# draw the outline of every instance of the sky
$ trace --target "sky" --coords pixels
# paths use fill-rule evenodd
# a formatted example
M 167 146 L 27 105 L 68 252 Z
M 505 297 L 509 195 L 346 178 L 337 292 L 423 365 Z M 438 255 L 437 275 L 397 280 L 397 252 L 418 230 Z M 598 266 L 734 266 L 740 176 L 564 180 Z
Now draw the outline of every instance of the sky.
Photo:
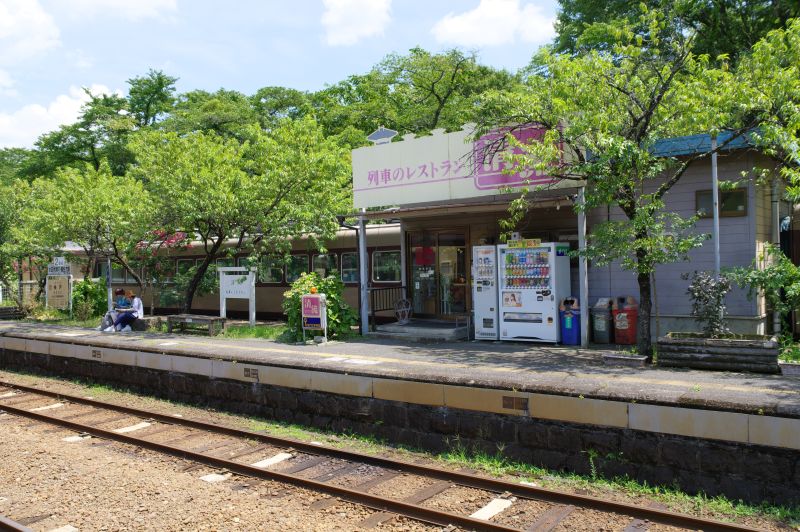
M 455 47 L 477 53 L 481 63 L 514 71 L 526 65 L 538 47 L 551 41 L 558 0 L 227 0 L 0 0 L 0 147 L 31 147 L 39 135 L 75 120 L 86 98 L 83 87 L 96 93 L 126 93 L 126 81 L 153 68 L 179 78 L 177 92 L 225 88 L 251 94 L 259 88 L 274 85 L 315 91 L 357 73 L 364 73 L 389 53 L 404 53 L 416 45 L 435 52 Z

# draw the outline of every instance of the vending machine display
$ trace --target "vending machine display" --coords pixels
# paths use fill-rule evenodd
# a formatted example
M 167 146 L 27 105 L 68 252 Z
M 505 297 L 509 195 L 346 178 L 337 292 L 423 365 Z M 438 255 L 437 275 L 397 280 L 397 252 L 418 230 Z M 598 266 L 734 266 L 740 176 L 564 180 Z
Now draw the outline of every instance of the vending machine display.
M 474 320 L 475 339 L 482 340 L 498 340 L 498 307 L 496 246 L 473 246 L 472 272 L 473 292 Z
M 498 246 L 499 278 L 499 309 L 500 339 L 511 340 L 558 342 L 560 338 L 558 307 L 560 299 L 569 295 L 570 288 L 568 246 L 551 243 L 529 243 L 521 242 Z

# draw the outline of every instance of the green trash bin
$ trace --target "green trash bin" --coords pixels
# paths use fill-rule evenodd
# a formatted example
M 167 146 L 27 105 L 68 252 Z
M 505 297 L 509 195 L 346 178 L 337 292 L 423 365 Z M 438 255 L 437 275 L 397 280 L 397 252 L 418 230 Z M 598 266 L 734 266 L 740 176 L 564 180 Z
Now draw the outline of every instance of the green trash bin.
M 609 344 L 614 342 L 613 329 L 612 302 L 611 298 L 599 298 L 598 302 L 591 308 L 592 333 L 593 341 L 597 343 Z

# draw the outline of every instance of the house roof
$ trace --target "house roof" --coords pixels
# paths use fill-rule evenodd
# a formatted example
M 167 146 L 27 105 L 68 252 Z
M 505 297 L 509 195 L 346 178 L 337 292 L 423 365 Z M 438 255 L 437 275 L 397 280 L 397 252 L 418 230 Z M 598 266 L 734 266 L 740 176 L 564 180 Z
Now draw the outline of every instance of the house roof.
M 710 134 L 698 134 L 658 140 L 653 145 L 652 152 L 655 156 L 662 157 L 672 157 L 694 155 L 710 151 L 711 147 L 711 138 Z M 733 140 L 722 149 L 726 151 L 749 148 L 755 146 L 751 138 L 747 135 L 742 135 Z M 717 135 L 718 143 L 721 144 L 732 137 L 733 133 L 729 132 L 722 132 Z

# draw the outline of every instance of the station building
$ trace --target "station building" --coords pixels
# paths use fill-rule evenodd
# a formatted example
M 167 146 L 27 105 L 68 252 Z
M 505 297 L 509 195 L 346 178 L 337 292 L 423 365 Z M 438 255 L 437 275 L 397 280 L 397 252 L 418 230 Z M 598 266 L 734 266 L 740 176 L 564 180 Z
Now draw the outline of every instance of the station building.
M 574 251 L 592 226 L 607 220 L 626 220 L 622 211 L 613 207 L 594 209 L 583 217 L 572 209 L 580 194 L 579 182 L 556 182 L 544 174 L 508 174 L 498 156 L 489 162 L 475 162 L 487 138 L 472 142 L 469 129 L 450 133 L 435 129 L 430 136 L 405 135 L 401 141 L 379 143 L 353 150 L 353 204 L 366 221 L 399 220 L 403 284 L 416 316 L 450 320 L 469 315 L 472 308 L 471 263 L 473 246 L 500 244 L 501 222 L 507 215 L 515 187 L 528 186 L 531 209 L 517 229 L 522 238 L 568 244 Z M 732 141 L 718 156 L 718 180 L 739 182 L 737 189 L 720 192 L 720 260 L 722 268 L 752 265 L 768 242 L 780 243 L 788 255 L 798 259 L 797 227 L 791 225 L 793 206 L 784 200 L 784 186 L 757 183 L 752 177 L 754 168 L 775 168 L 774 162 L 751 147 L 745 138 Z M 659 265 L 654 275 L 652 333 L 697 330 L 687 291 L 689 281 L 681 276 L 696 270 L 714 270 L 714 251 L 711 239 L 689 254 L 690 261 Z M 682 178 L 665 196 L 666 209 L 688 218 L 701 213 L 695 231 L 712 234 L 712 177 L 710 156 L 692 163 Z M 570 294 L 593 306 L 599 299 L 632 296 L 638 300 L 637 276 L 615 264 L 607 266 L 581 265 L 582 259 L 571 259 Z M 773 319 L 762 298 L 748 298 L 746 290 L 736 288 L 727 296 L 728 321 L 733 332 L 765 334 L 773 329 Z M 709 151 L 711 139 L 706 134 L 664 140 L 656 146 L 657 153 L 666 157 L 686 157 Z M 526 133 L 523 127 L 522 142 L 537 134 L 535 129 Z

